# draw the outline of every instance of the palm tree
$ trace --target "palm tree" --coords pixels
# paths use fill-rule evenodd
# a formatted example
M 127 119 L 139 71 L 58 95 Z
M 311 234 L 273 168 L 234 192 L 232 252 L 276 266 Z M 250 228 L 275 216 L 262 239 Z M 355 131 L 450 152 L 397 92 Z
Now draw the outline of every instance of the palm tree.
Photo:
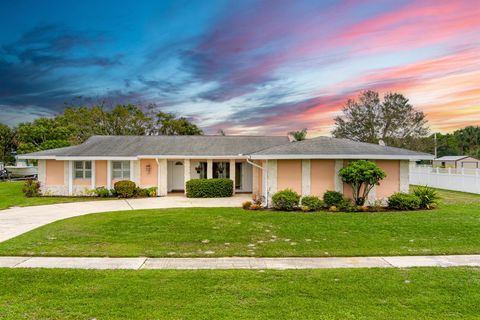
M 301 141 L 306 139 L 307 132 L 307 128 L 305 128 L 299 131 L 293 131 L 289 132 L 289 136 L 290 135 L 293 137 L 294 141 Z

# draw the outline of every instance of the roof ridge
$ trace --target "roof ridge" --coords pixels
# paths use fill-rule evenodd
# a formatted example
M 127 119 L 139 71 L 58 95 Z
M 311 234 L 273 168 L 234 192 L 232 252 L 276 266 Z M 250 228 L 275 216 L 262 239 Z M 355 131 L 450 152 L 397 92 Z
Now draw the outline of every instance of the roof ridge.
M 108 137 L 135 137 L 139 138 L 144 137 L 194 137 L 200 137 L 204 138 L 209 137 L 216 137 L 227 138 L 234 137 L 257 138 L 255 137 L 262 138 L 283 138 L 287 139 L 288 137 L 284 135 L 93 135 L 89 139 L 85 140 L 87 141 L 91 138 L 95 137 L 99 137 L 103 138 Z
M 374 143 L 361 141 L 357 141 L 352 139 L 345 138 L 327 137 L 328 138 L 338 140 L 343 140 L 356 143 L 369 145 L 371 146 L 375 146 L 384 148 L 388 148 L 397 150 L 401 150 L 405 151 L 406 150 L 415 152 L 428 154 L 429 153 L 418 151 L 412 150 L 404 148 L 386 145 L 382 145 Z
M 346 155 L 350 154 L 355 155 L 370 155 L 415 156 L 431 156 L 429 153 L 388 146 L 384 146 L 377 144 L 365 142 L 361 142 L 345 138 L 339 138 L 320 136 L 315 138 L 268 147 L 261 150 L 256 151 L 251 155 L 289 155 L 290 158 L 293 154 L 304 155 L 322 153 L 330 155 Z

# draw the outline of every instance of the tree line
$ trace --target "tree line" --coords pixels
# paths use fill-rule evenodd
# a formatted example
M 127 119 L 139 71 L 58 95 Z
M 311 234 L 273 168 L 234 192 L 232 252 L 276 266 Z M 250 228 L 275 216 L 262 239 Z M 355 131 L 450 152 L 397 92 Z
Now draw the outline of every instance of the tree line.
M 480 126 L 470 126 L 445 134 L 430 132 L 426 116 L 422 111 L 416 110 L 402 94 L 396 93 L 389 93 L 385 94 L 382 101 L 377 91 L 365 91 L 356 99 L 348 100 L 342 110 L 342 114 L 335 118 L 335 125 L 331 135 L 338 138 L 346 138 L 362 142 L 381 143 L 390 146 L 397 147 L 434 154 L 437 146 L 437 156 L 454 155 L 466 155 L 480 158 Z M 438 140 L 435 142 L 435 135 Z
M 93 135 L 200 135 L 204 132 L 196 125 L 184 117 L 177 117 L 172 113 L 156 112 L 151 107 L 145 111 L 136 106 L 130 105 L 120 105 L 108 110 L 102 106 L 66 108 L 63 113 L 51 118 L 40 118 L 28 123 L 22 123 L 14 129 L 0 123 L 0 162 L 8 163 L 13 161 L 12 151 L 19 153 L 25 153 L 80 144 Z M 334 120 L 334 127 L 331 133 L 333 137 L 403 148 L 434 154 L 436 144 L 438 156 L 451 155 L 466 155 L 480 158 L 480 126 L 468 126 L 452 133 L 444 134 L 436 133 L 437 142 L 434 134 L 430 133 L 428 122 L 425 114 L 411 105 L 406 97 L 398 93 L 387 93 L 381 98 L 378 92 L 369 90 L 363 92 L 355 99 L 349 99 L 342 108 L 341 113 Z M 288 132 L 296 142 L 307 138 L 307 128 L 301 130 Z M 225 135 L 224 130 L 219 130 L 218 134 Z
M 144 111 L 135 105 L 118 105 L 111 109 L 107 109 L 102 106 L 84 107 L 67 107 L 63 113 L 51 118 L 39 118 L 31 122 L 19 124 L 15 129 L 0 123 L 0 162 L 9 163 L 14 162 L 13 151 L 19 154 L 69 146 L 82 143 L 94 135 L 202 135 L 204 131 L 184 117 L 176 117 L 173 113 L 155 112 L 151 109 Z
M 437 132 L 436 138 L 437 152 L 439 157 L 446 155 L 465 155 L 480 158 L 480 126 L 468 126 L 462 129 L 457 130 L 452 133 L 442 134 Z M 430 144 L 434 144 L 434 136 L 432 135 L 428 138 Z

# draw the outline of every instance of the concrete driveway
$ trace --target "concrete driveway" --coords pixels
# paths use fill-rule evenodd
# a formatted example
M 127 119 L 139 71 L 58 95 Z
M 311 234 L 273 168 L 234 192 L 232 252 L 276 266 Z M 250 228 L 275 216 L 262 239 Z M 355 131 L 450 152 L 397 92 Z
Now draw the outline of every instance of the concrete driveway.
M 221 198 L 193 199 L 182 196 L 172 196 L 153 198 L 108 200 L 102 201 L 80 202 L 24 207 L 15 207 L 8 209 L 0 210 L 0 242 L 2 242 L 39 227 L 62 219 L 94 213 L 115 211 L 166 208 L 210 207 L 240 207 L 243 202 L 251 199 L 251 194 L 240 194 L 229 198 Z

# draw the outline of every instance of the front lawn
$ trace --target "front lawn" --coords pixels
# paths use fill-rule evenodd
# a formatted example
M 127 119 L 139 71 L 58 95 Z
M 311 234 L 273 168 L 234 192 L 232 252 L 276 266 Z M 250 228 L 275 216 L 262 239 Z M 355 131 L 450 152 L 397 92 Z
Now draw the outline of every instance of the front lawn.
M 429 211 L 366 213 L 294 213 L 263 211 L 245 211 L 239 208 L 191 208 L 142 210 L 91 214 L 58 221 L 14 238 L 0 244 L 0 255 L 55 256 L 135 256 L 168 257 L 235 256 L 354 256 L 399 255 L 466 254 L 480 253 L 480 196 L 462 194 L 462 200 L 455 203 L 450 199 L 438 209 Z M 456 194 L 442 191 L 442 195 L 448 194 L 451 199 Z
M 476 268 L 414 268 L 410 269 L 354 269 L 266 271 L 224 270 L 183 271 L 109 271 L 42 269 L 0 269 L 0 319 L 260 319 L 477 319 L 480 312 L 480 272 Z
M 105 198 L 83 197 L 25 197 L 22 191 L 23 182 L 0 182 L 0 210 L 5 209 L 16 206 L 30 206 L 51 204 L 72 202 L 87 201 L 100 200 Z
M 476 204 L 480 205 L 480 194 L 468 193 L 464 192 L 447 190 L 441 189 L 435 189 L 438 193 L 441 198 L 443 203 L 450 204 L 466 203 L 467 204 Z M 412 189 L 416 186 L 411 186 Z

